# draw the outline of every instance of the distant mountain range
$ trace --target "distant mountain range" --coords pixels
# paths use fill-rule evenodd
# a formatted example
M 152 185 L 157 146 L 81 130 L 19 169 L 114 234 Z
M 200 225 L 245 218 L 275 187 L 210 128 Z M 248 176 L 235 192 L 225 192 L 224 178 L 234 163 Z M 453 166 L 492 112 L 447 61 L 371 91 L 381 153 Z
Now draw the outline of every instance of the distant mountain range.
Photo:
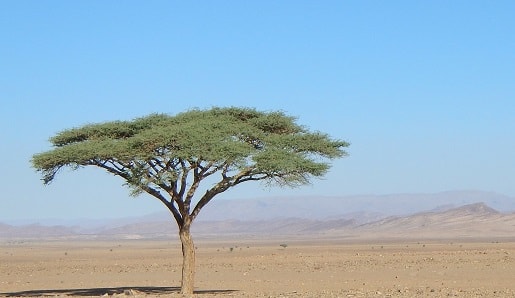
M 246 200 L 218 200 L 209 205 L 192 227 L 194 235 L 201 238 L 239 237 L 243 236 L 260 238 L 286 236 L 302 237 L 369 238 L 515 238 L 515 199 L 493 193 L 479 192 L 450 192 L 437 194 L 417 195 L 364 196 L 338 198 L 328 197 L 273 198 Z M 177 227 L 168 214 L 164 212 L 135 218 L 129 218 L 105 222 L 100 225 L 44 225 L 40 224 L 24 225 L 14 225 L 0 224 L 0 240 L 27 239 L 164 239 L 177 237 Z
M 201 213 L 199 219 L 204 220 L 223 220 L 227 219 L 256 220 L 293 217 L 300 218 L 322 219 L 347 217 L 355 213 L 389 216 L 394 215 L 406 215 L 429 210 L 444 210 L 481 202 L 501 212 L 510 212 L 515 211 L 515 198 L 491 192 L 475 191 L 454 191 L 429 194 L 404 194 L 382 195 L 367 195 L 334 197 L 314 196 L 286 197 L 232 200 L 213 200 Z

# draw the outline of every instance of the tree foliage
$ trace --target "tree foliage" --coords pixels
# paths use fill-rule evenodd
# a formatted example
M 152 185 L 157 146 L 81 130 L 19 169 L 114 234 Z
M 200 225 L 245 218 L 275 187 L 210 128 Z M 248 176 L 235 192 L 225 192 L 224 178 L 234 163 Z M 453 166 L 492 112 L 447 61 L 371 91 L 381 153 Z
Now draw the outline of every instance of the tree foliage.
M 49 184 L 63 167 L 79 168 L 86 166 L 96 166 L 124 179 L 134 195 L 147 193 L 159 199 L 172 213 L 178 225 L 183 255 L 181 294 L 192 294 L 194 287 L 195 255 L 194 246 L 190 231 L 191 224 L 205 205 L 217 195 L 239 184 L 249 181 L 261 181 L 272 185 L 295 186 L 309 183 L 311 178 L 323 176 L 329 168 L 328 160 L 347 155 L 344 150 L 349 144 L 343 141 L 332 139 L 324 133 L 312 132 L 296 123 L 296 119 L 281 112 L 261 112 L 254 109 L 233 108 L 214 108 L 207 110 L 192 110 L 172 116 L 163 114 L 154 114 L 131 121 L 116 121 L 87 125 L 62 131 L 50 139 L 53 148 L 49 151 L 34 155 L 32 161 L 34 167 L 41 173 L 45 184 Z M 200 184 L 207 180 L 213 183 L 202 195 L 195 196 Z
M 189 216 L 192 221 L 201 209 L 216 195 L 234 186 L 247 181 L 260 181 L 283 186 L 295 186 L 309 183 L 311 177 L 319 177 L 325 174 L 330 166 L 326 160 L 346 156 L 343 148 L 349 146 L 346 142 L 332 139 L 324 133 L 312 132 L 296 123 L 296 119 L 281 112 L 261 112 L 252 108 L 214 108 L 207 110 L 192 110 L 172 116 L 164 114 L 154 114 L 131 121 L 115 121 L 88 125 L 62 131 L 50 139 L 53 146 L 52 150 L 34 155 L 32 161 L 34 167 L 41 173 L 45 184 L 50 183 L 62 167 L 79 168 L 85 166 L 96 166 L 123 178 L 134 195 L 145 192 L 161 200 L 172 212 L 179 225 Z M 196 206 L 190 209 L 193 197 L 201 182 L 212 176 L 218 177 L 217 182 L 200 197 Z

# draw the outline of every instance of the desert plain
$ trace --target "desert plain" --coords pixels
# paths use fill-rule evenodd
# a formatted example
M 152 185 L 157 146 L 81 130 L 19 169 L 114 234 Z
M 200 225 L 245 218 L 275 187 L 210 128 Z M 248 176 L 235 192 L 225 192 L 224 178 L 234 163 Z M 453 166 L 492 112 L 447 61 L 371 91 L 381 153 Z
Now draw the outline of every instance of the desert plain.
M 255 238 L 196 239 L 196 297 L 210 297 L 515 297 L 515 239 L 449 239 L 439 240 L 367 239 L 359 240 L 299 237 L 289 239 L 276 237 L 271 239 Z M 68 296 L 97 297 L 101 296 L 180 297 L 179 291 L 181 276 L 181 251 L 179 242 L 175 239 L 165 240 L 119 240 L 106 240 L 4 241 L 0 243 L 0 295 L 9 297 Z

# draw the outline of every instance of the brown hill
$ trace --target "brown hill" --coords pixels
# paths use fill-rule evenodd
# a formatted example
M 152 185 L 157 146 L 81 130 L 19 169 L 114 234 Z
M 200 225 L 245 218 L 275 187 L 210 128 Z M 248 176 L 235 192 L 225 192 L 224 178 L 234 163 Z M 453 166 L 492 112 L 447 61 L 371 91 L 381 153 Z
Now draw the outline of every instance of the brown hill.
M 456 238 L 515 238 L 515 213 L 501 213 L 482 203 L 476 203 L 457 208 L 440 211 L 424 212 L 402 217 L 391 217 L 365 222 L 358 213 L 355 218 L 334 218 L 322 220 L 302 218 L 287 218 L 264 220 L 230 220 L 198 221 L 192 227 L 194 235 L 198 238 L 207 237 L 275 237 L 279 236 L 353 238 L 357 239 L 398 238 L 408 239 L 437 238 L 443 239 Z M 147 221 L 108 227 L 103 227 L 93 231 L 84 232 L 78 227 L 28 225 L 30 226 L 13 226 L 0 224 L 0 239 L 53 238 L 87 238 L 118 239 L 166 239 L 177 237 L 177 226 L 169 219 L 164 221 L 158 220 L 151 222 Z
M 44 238 L 67 237 L 77 235 L 73 227 L 57 226 L 44 226 L 37 224 L 28 225 L 24 226 L 13 226 L 4 224 L 0 224 L 0 239 L 21 239 Z
M 515 213 L 505 214 L 499 212 L 482 203 L 476 203 L 442 211 L 425 212 L 403 217 L 390 217 L 365 223 L 364 224 L 362 218 L 339 218 L 323 220 L 300 218 L 289 218 L 265 220 L 238 220 L 198 221 L 192 226 L 193 232 L 198 237 L 228 237 L 251 236 L 265 237 L 286 236 L 322 236 L 354 238 L 462 238 L 515 237 Z M 100 234 L 104 236 L 117 237 L 146 238 L 176 237 L 178 228 L 170 221 L 133 224 L 104 230 Z
M 372 236 L 411 238 L 463 238 L 472 237 L 476 238 L 501 237 L 515 237 L 515 213 L 507 214 L 502 214 L 482 203 L 476 203 L 440 212 L 426 212 L 404 217 L 390 217 L 374 222 L 358 226 L 353 229 L 354 233 L 364 234 Z

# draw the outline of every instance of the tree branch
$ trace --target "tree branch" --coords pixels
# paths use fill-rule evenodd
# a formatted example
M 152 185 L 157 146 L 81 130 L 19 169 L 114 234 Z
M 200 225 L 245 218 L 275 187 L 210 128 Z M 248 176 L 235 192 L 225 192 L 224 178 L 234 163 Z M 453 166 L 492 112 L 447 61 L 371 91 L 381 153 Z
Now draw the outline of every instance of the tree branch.
M 173 203 L 173 201 L 168 201 L 159 191 L 148 186 L 143 186 L 142 189 L 146 192 L 160 200 L 171 212 L 173 215 L 179 227 L 181 227 L 184 221 L 184 219 Z
M 189 213 L 190 204 L 193 197 L 200 184 L 202 177 L 199 173 L 199 170 L 196 166 L 193 171 L 194 173 L 193 178 L 193 182 L 186 195 L 184 202 L 188 212 Z
M 216 195 L 225 191 L 231 187 L 242 182 L 237 182 L 243 177 L 247 176 L 252 172 L 253 168 L 249 167 L 243 170 L 235 176 L 227 176 L 228 168 L 228 164 L 225 164 L 224 172 L 222 174 L 223 179 L 214 186 L 213 188 L 209 189 L 199 201 L 191 213 L 192 221 L 196 218 L 202 208 Z
M 147 185 L 138 185 L 137 187 L 141 188 L 141 189 L 159 200 L 170 210 L 174 217 L 178 225 L 181 226 L 183 222 L 183 218 L 173 203 L 173 200 L 169 201 L 157 190 Z M 129 167 L 121 164 L 122 167 L 115 165 L 115 161 L 111 160 L 103 162 L 99 160 L 93 160 L 90 164 L 103 168 L 109 172 L 119 176 L 123 178 L 130 184 L 130 175 L 125 172 L 124 173 L 124 169 Z M 165 185 L 155 184 L 162 188 L 166 191 Z M 108 161 L 112 166 L 112 167 L 107 164 Z
M 199 201 L 191 213 L 191 219 L 192 221 L 196 218 L 200 211 L 205 205 L 209 203 L 212 198 L 216 195 L 223 192 L 229 188 L 231 186 L 229 182 L 227 180 L 229 179 L 223 179 L 223 180 L 216 184 L 213 188 L 209 189 Z
M 160 171 L 157 167 L 157 163 L 156 163 L 152 160 L 148 160 L 147 163 L 148 164 L 150 168 L 148 172 L 150 177 L 158 178 L 158 177 Z M 154 172 L 153 174 L 151 171 L 152 169 Z
M 178 194 L 181 198 L 183 197 L 186 190 L 187 180 L 189 172 L 189 168 L 188 168 L 183 160 L 180 161 L 180 162 L 182 170 L 181 178 L 180 189 Z
M 128 181 L 130 179 L 130 175 L 129 175 L 124 171 L 126 167 L 123 165 L 118 166 L 114 160 L 107 160 L 103 162 L 99 160 L 93 160 L 88 164 L 92 165 L 97 166 L 104 169 L 113 174 L 121 177 Z M 108 165 L 109 162 L 111 166 Z

